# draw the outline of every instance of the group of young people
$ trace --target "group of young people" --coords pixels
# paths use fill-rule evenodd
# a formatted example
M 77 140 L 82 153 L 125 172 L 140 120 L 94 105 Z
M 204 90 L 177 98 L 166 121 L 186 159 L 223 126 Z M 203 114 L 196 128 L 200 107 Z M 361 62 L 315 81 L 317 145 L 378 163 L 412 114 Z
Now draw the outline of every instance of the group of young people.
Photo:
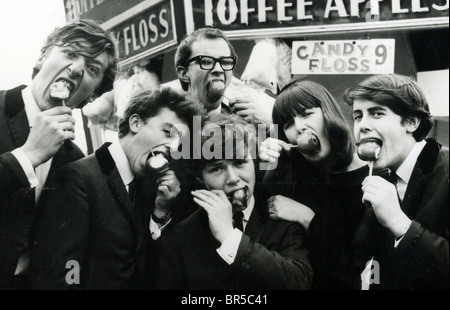
M 232 45 L 219 29 L 200 28 L 180 41 L 175 57 L 175 69 L 185 94 L 166 87 L 134 95 L 119 125 L 118 142 L 106 143 L 87 158 L 70 140 L 74 138 L 74 121 L 70 111 L 112 89 L 117 69 L 117 46 L 110 32 L 87 20 L 81 20 L 62 27 L 51 34 L 35 66 L 31 85 L 0 92 L 0 239 L 0 289 L 152 289 L 281 290 L 304 289 L 328 290 L 361 289 L 361 274 L 365 268 L 370 268 L 370 289 L 448 289 L 448 150 L 433 139 L 426 139 L 433 125 L 427 101 L 417 83 L 411 78 L 395 74 L 372 76 L 346 91 L 342 98 L 353 108 L 353 124 L 348 122 L 337 100 L 320 84 L 303 79 L 291 82 L 277 93 L 271 118 L 273 123 L 266 133 L 276 132 L 277 136 L 262 136 L 249 128 L 257 128 L 258 121 L 251 117 L 258 104 L 237 97 L 224 104 L 222 96 L 232 79 L 237 56 Z M 357 145 L 366 139 L 378 141 L 378 156 L 369 163 L 359 157 Z M 51 85 L 62 80 L 70 91 L 63 105 L 50 94 Z M 199 157 L 175 159 L 171 155 L 181 147 L 201 150 Z M 169 163 L 161 170 L 149 165 L 149 160 L 157 156 L 163 156 Z M 197 134 L 201 140 L 187 146 L 180 141 Z M 273 169 L 261 170 L 262 163 L 272 165 Z M 200 118 L 200 128 L 193 123 Z

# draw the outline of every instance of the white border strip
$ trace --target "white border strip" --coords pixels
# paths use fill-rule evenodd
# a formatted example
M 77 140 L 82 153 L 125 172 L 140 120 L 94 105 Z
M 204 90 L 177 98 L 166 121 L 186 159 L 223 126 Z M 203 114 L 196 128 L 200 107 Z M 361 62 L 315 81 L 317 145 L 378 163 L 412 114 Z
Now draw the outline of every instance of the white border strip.
M 449 26 L 449 17 L 443 17 L 439 18 L 432 18 L 394 21 L 378 22 L 371 22 L 360 24 L 359 23 L 336 25 L 322 25 L 314 26 L 292 27 L 274 28 L 245 30 L 239 30 L 225 31 L 227 37 L 235 39 L 277 37 L 291 37 L 306 34 L 314 34 L 318 35 L 328 33 L 370 30 L 380 29 L 400 30 L 410 28 L 440 26 Z
M 195 24 L 193 16 L 193 11 L 192 0 L 184 0 L 185 17 L 186 21 L 186 30 L 187 34 L 188 34 L 192 33 L 195 29 Z
M 114 27 L 124 21 L 140 13 L 144 10 L 159 3 L 165 1 L 163 0 L 147 0 L 143 2 L 114 17 L 103 23 L 102 26 L 108 29 L 110 29 Z
M 171 12 L 172 23 L 173 33 L 174 34 L 173 38 L 176 43 L 178 39 L 177 35 L 177 32 L 175 16 L 175 8 L 173 2 L 173 0 L 170 0 Z

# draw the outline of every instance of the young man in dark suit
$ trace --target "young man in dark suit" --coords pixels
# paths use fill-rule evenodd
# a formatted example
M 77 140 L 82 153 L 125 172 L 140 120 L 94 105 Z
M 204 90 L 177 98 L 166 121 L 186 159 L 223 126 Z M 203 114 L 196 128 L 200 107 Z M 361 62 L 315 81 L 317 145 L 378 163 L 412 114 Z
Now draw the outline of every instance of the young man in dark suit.
M 407 290 L 430 289 L 449 289 L 449 250 L 448 246 L 449 232 L 449 155 L 448 148 L 443 147 L 432 139 L 425 139 L 432 127 L 432 122 L 427 101 L 419 86 L 412 78 L 394 74 L 374 76 L 367 79 L 354 88 L 346 92 L 346 101 L 353 105 L 354 130 L 357 141 L 366 138 L 375 138 L 380 141 L 381 151 L 374 163 L 374 169 L 390 168 L 392 183 L 378 176 L 369 176 L 362 183 L 363 200 L 371 206 L 372 220 L 378 221 L 381 232 L 367 231 L 367 234 L 379 237 L 373 260 L 377 263 L 371 272 L 380 272 L 373 275 L 370 289 L 402 289 Z
M 56 177 L 56 185 L 49 195 L 48 200 L 37 221 L 36 240 L 33 248 L 31 275 L 32 288 L 41 289 L 143 289 L 148 288 L 150 257 L 155 254 L 151 249 L 154 239 L 158 239 L 161 232 L 171 220 L 170 214 L 171 208 L 180 191 L 180 185 L 174 173 L 170 168 L 158 171 L 150 169 L 148 162 L 150 158 L 157 155 L 169 158 L 169 152 L 177 147 L 181 137 L 187 134 L 194 115 L 199 114 L 199 104 L 167 87 L 161 90 L 143 92 L 133 97 L 123 119 L 119 125 L 119 142 L 105 144 L 92 155 L 63 167 Z
M 20 289 L 26 287 L 29 263 L 29 239 L 37 205 L 44 201 L 54 173 L 62 165 L 80 158 L 84 156 L 80 149 L 69 140 L 74 139 L 75 121 L 71 114 L 72 109 L 82 107 L 89 98 L 93 98 L 112 88 L 117 68 L 117 50 L 114 36 L 92 21 L 81 20 L 56 29 L 49 35 L 33 70 L 32 81 L 29 86 L 23 85 L 7 91 L 0 91 L 0 181 L 2 185 L 0 189 L 0 249 L 0 289 Z M 63 85 L 63 97 L 52 92 L 54 86 Z
M 312 271 L 304 239 L 305 231 L 299 224 L 269 219 L 266 198 L 257 188 L 255 173 L 256 167 L 256 129 L 236 115 L 213 114 L 207 117 L 202 127 L 201 145 L 193 146 L 202 151 L 201 159 L 193 159 L 192 164 L 204 188 L 192 192 L 193 199 L 200 208 L 188 218 L 174 226 L 171 230 L 161 238 L 161 249 L 158 253 L 159 259 L 155 269 L 155 288 L 160 289 L 239 290 L 246 289 L 308 289 L 311 284 Z

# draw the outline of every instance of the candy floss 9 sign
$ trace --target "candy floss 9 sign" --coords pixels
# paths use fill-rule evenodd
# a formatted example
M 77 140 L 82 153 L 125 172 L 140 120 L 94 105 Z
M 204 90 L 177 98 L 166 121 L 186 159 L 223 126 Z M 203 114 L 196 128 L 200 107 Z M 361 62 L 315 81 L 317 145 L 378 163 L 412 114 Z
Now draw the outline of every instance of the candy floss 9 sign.
M 319 75 L 334 74 L 389 74 L 394 72 L 395 46 L 395 39 L 374 39 L 370 40 L 341 40 L 337 41 L 333 40 L 313 41 L 297 41 L 293 42 L 292 51 L 292 74 L 315 74 Z

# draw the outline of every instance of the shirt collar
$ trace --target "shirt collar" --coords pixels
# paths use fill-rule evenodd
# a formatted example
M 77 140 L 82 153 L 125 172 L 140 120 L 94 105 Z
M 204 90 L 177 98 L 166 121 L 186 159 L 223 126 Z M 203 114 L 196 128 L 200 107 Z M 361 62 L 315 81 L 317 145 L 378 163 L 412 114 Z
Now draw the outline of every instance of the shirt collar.
M 208 115 L 219 114 L 220 114 L 222 110 L 222 106 L 220 104 L 217 108 L 208 112 Z
M 31 87 L 27 87 L 22 90 L 22 95 L 25 107 L 26 114 L 28 119 L 29 126 L 32 127 L 34 124 L 35 119 L 40 112 L 42 112 L 35 100 L 33 96 L 32 97 Z
M 247 222 L 248 222 L 251 214 L 254 208 L 255 202 L 254 196 L 252 196 L 250 200 L 249 204 L 246 209 L 242 211 L 244 216 L 243 220 Z
M 395 173 L 402 181 L 408 184 L 414 169 L 416 163 L 419 156 L 426 144 L 426 140 L 421 140 L 423 141 L 417 142 L 415 143 L 408 156 L 407 157 L 400 166 Z
M 131 169 L 127 158 L 120 143 L 121 142 L 113 142 L 108 148 L 109 151 L 112 157 L 116 164 L 116 166 L 118 170 L 122 180 L 125 185 L 129 185 L 129 184 L 134 178 L 134 174 Z

